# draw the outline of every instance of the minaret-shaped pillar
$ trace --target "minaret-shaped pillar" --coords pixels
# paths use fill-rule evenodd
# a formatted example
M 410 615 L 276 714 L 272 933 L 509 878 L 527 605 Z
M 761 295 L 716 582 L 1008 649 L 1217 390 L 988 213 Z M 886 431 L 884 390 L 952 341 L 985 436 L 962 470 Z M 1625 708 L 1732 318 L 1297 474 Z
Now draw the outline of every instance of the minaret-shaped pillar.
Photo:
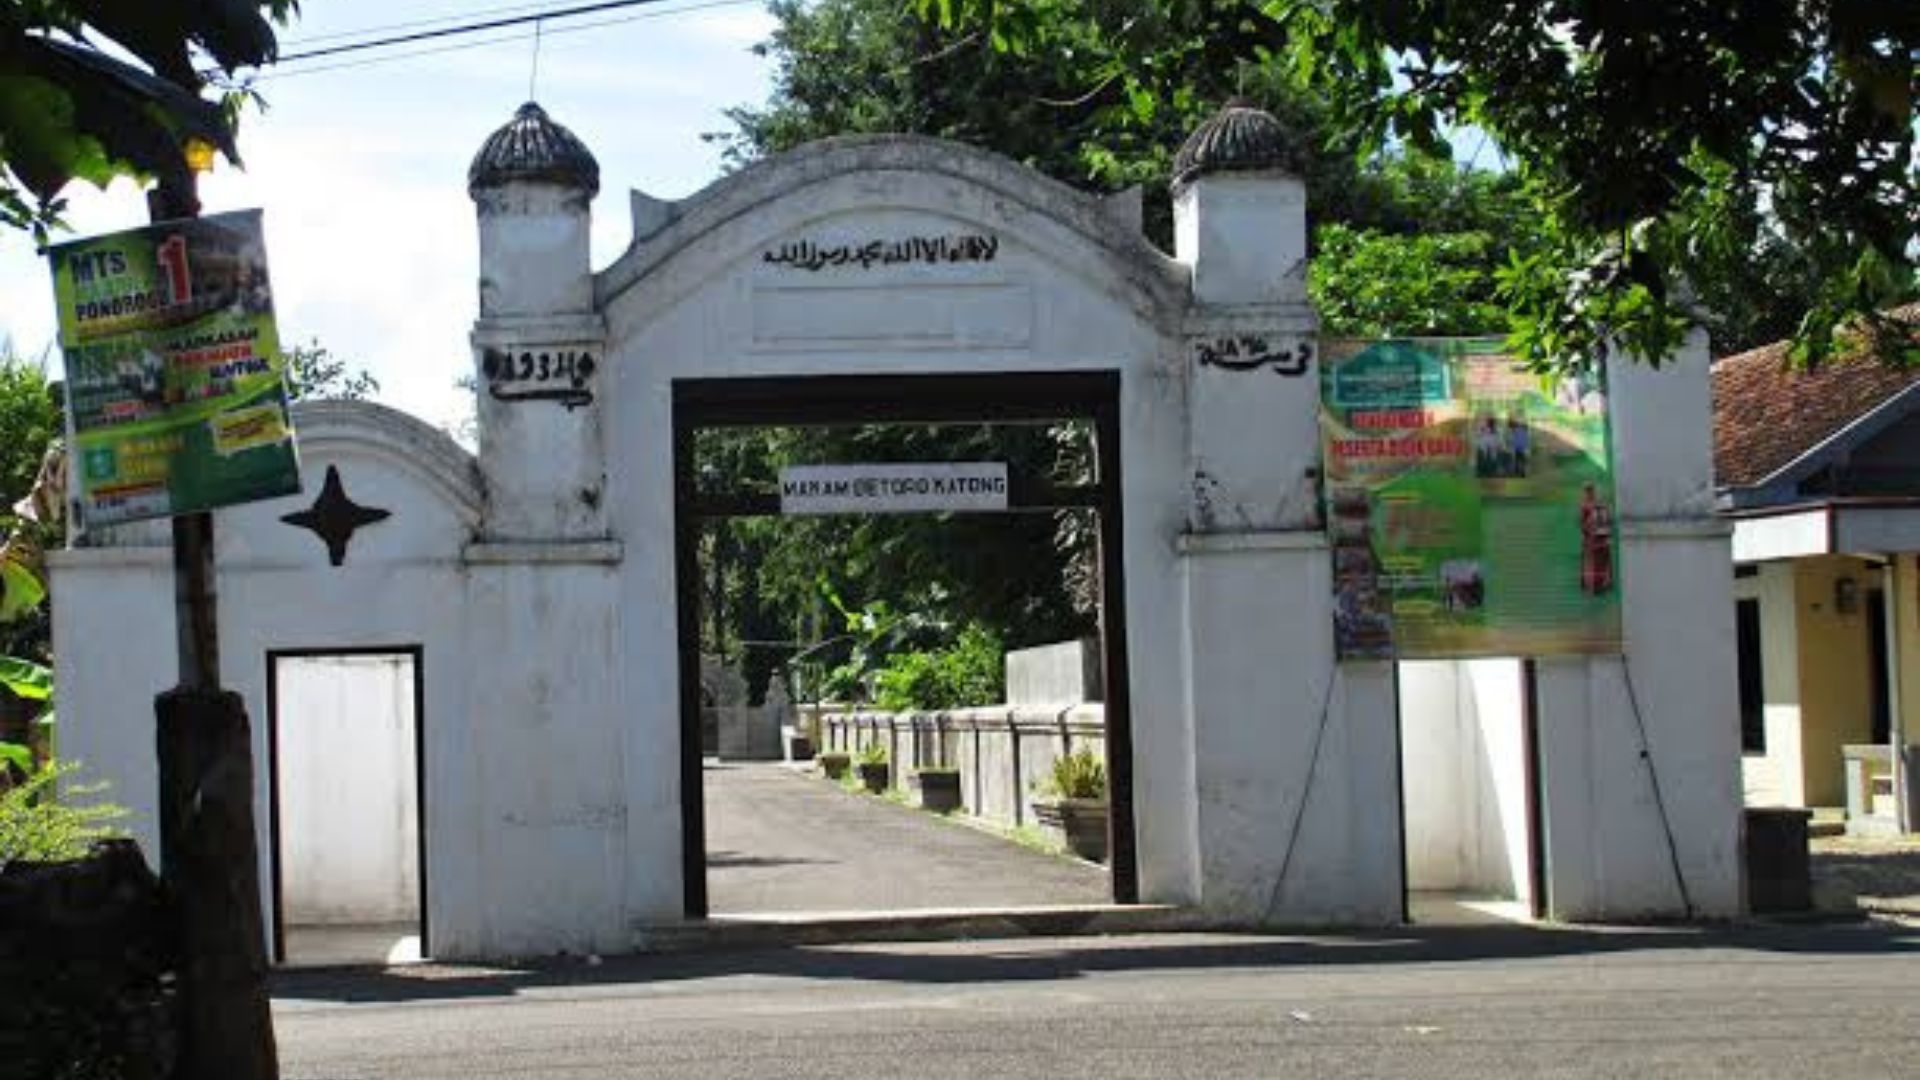
M 486 141 L 469 169 L 469 191 L 476 204 L 480 248 L 479 315 L 473 333 L 481 466 L 488 482 L 488 509 L 482 532 L 488 540 L 586 539 L 606 536 L 602 407 L 599 398 L 605 334 L 604 321 L 595 310 L 589 254 L 590 202 L 600 188 L 597 162 L 576 137 L 530 101 Z
M 461 671 L 471 708 L 492 713 L 485 740 L 474 741 L 456 716 L 439 737 L 458 742 L 443 759 L 462 762 L 463 781 L 487 792 L 492 813 L 481 852 L 428 854 L 455 862 L 472 857 L 466 872 L 479 908 L 473 953 L 504 956 L 539 951 L 606 952 L 630 946 L 623 889 L 627 787 L 620 724 L 623 631 L 617 597 L 623 548 L 610 534 L 606 500 L 604 322 L 596 307 L 589 258 L 589 203 L 599 189 L 598 166 L 581 141 L 531 102 L 487 139 L 469 170 L 469 190 L 476 203 L 480 249 L 480 313 L 473 330 L 480 462 L 486 490 L 486 510 L 464 557 L 468 665 Z
M 1192 303 L 1184 323 L 1192 491 L 1187 533 L 1181 538 L 1187 605 L 1187 669 L 1196 779 L 1200 906 L 1233 920 L 1280 924 L 1377 924 L 1397 921 L 1401 908 L 1395 707 L 1391 664 L 1335 664 L 1332 634 L 1331 566 L 1319 509 L 1318 320 L 1307 299 L 1306 187 L 1295 173 L 1295 139 L 1273 116 L 1246 103 L 1233 102 L 1195 131 L 1176 156 L 1174 190 L 1176 257 L 1192 271 Z

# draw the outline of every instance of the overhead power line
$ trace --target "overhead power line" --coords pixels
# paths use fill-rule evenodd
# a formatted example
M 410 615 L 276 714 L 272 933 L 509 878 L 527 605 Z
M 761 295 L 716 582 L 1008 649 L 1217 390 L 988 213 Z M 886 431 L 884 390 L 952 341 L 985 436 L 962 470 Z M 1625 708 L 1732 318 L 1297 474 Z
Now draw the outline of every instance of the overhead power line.
M 595 3 L 418 31 L 387 37 L 324 47 L 280 56 L 275 64 L 282 65 L 353 52 L 390 47 L 424 41 L 471 34 L 558 19 L 661 3 L 666 0 L 603 0 Z
M 534 37 L 535 31 L 528 28 L 472 41 L 462 41 L 368 57 L 344 60 L 289 70 L 270 67 L 257 76 L 256 82 L 266 82 L 371 66 L 528 40 Z M 707 0 L 660 10 L 653 10 L 556 28 L 544 28 L 544 35 L 549 38 L 645 20 L 661 18 L 708 9 L 758 4 L 763 0 Z M 658 3 L 664 0 L 640 0 L 649 4 Z M 526 20 L 537 23 L 549 16 L 542 16 L 540 20 Z M 632 0 L 626 6 L 635 6 Z
M 542 9 L 558 7 L 574 0 L 541 0 L 465 11 L 459 13 L 308 35 L 296 35 L 282 41 L 283 45 L 299 49 L 320 43 L 363 38 L 513 13 L 532 12 Z

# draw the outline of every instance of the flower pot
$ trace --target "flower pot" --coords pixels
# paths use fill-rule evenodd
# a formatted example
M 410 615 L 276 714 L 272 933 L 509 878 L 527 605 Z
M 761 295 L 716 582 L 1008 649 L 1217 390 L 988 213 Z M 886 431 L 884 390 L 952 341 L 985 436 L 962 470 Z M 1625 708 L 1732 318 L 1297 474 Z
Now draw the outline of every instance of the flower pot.
M 889 786 L 890 770 L 887 762 L 874 763 L 863 762 L 856 765 L 856 774 L 868 792 L 875 794 L 882 794 Z
M 1056 798 L 1035 801 L 1032 806 L 1040 827 L 1059 840 L 1066 849 L 1081 858 L 1095 862 L 1105 862 L 1107 857 L 1108 807 L 1104 799 Z
M 849 767 L 850 759 L 846 753 L 824 753 L 816 756 L 815 760 L 824 775 L 830 780 L 839 780 L 845 773 Z
M 916 795 L 916 801 L 920 807 L 938 813 L 946 813 L 960 810 L 962 805 L 959 773 L 955 770 L 920 770 L 911 775 L 911 783 Z

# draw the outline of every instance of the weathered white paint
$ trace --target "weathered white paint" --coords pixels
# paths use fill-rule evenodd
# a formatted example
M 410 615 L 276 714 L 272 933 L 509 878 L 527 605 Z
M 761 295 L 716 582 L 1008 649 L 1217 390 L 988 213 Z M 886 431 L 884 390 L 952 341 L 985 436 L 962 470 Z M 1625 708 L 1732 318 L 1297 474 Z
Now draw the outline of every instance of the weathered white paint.
M 407 655 L 276 657 L 276 755 L 272 767 L 278 783 L 281 914 L 288 925 L 393 923 L 419 920 L 419 840 L 414 665 Z
M 1068 705 L 1102 700 L 1103 688 L 1100 643 L 1096 637 L 1008 651 L 1004 658 L 1006 702 L 1015 705 Z
M 369 404 L 305 405 L 296 410 L 308 492 L 335 465 L 353 499 L 394 513 L 354 537 L 344 566 L 330 567 L 318 539 L 279 520 L 311 495 L 220 512 L 222 676 L 261 718 L 268 650 L 360 646 L 422 649 L 428 951 L 446 958 L 621 949 L 645 926 L 682 917 L 678 679 L 671 484 L 672 385 L 678 378 L 1104 371 L 1118 375 L 1136 832 L 1142 898 L 1270 923 L 1394 923 L 1403 899 L 1393 665 L 1334 662 L 1329 564 L 1313 495 L 1317 449 L 1316 320 L 1304 300 L 1305 219 L 1298 182 L 1261 173 L 1201 176 L 1178 201 L 1179 260 L 1142 240 L 1132 202 L 1092 199 L 983 151 L 918 138 L 829 140 L 743 170 L 678 204 L 636 197 L 636 241 L 612 267 L 589 273 L 585 199 L 523 182 L 481 199 L 482 309 L 471 340 L 481 385 L 478 459 L 421 423 Z M 1660 829 L 1671 822 L 1697 912 L 1737 910 L 1738 763 L 1726 535 L 1706 528 L 1705 358 L 1691 353 L 1659 372 L 1616 372 L 1626 618 L 1634 675 L 1668 812 L 1656 814 L 1618 659 L 1543 664 L 1540 723 L 1555 912 L 1578 918 L 1680 913 Z M 144 525 L 97 535 L 52 560 L 65 746 L 116 785 L 152 851 L 151 693 L 173 681 L 166 530 Z M 588 401 L 518 400 L 485 378 L 489 352 L 593 352 Z M 808 266 L 778 253 L 920 237 L 991 239 L 962 260 Z M 1226 337 L 1263 357 L 1250 371 L 1208 361 Z
M 1770 792 L 1781 806 L 1804 806 L 1806 773 L 1801 702 L 1797 582 L 1793 563 L 1782 562 L 1762 564 L 1754 581 L 1755 596 L 1760 606 L 1761 656 L 1766 774 L 1771 781 Z
M 1530 848 L 1527 814 L 1523 668 L 1517 659 L 1405 662 L 1399 665 L 1401 704 L 1400 719 L 1408 886 L 1415 891 L 1452 891 L 1530 902 Z
M 1833 549 L 1831 511 L 1825 507 L 1801 512 L 1735 519 L 1733 523 L 1733 556 L 1740 563 L 1780 560 L 1832 553 Z

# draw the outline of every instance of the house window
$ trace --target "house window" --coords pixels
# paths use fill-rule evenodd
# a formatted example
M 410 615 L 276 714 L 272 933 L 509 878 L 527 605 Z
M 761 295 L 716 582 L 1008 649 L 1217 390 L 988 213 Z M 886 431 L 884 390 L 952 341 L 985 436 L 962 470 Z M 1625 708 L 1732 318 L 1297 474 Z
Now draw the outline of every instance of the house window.
M 1741 599 L 1736 602 L 1736 616 L 1739 698 L 1743 752 L 1765 753 L 1764 703 L 1765 699 L 1761 649 L 1760 604 L 1757 599 Z

